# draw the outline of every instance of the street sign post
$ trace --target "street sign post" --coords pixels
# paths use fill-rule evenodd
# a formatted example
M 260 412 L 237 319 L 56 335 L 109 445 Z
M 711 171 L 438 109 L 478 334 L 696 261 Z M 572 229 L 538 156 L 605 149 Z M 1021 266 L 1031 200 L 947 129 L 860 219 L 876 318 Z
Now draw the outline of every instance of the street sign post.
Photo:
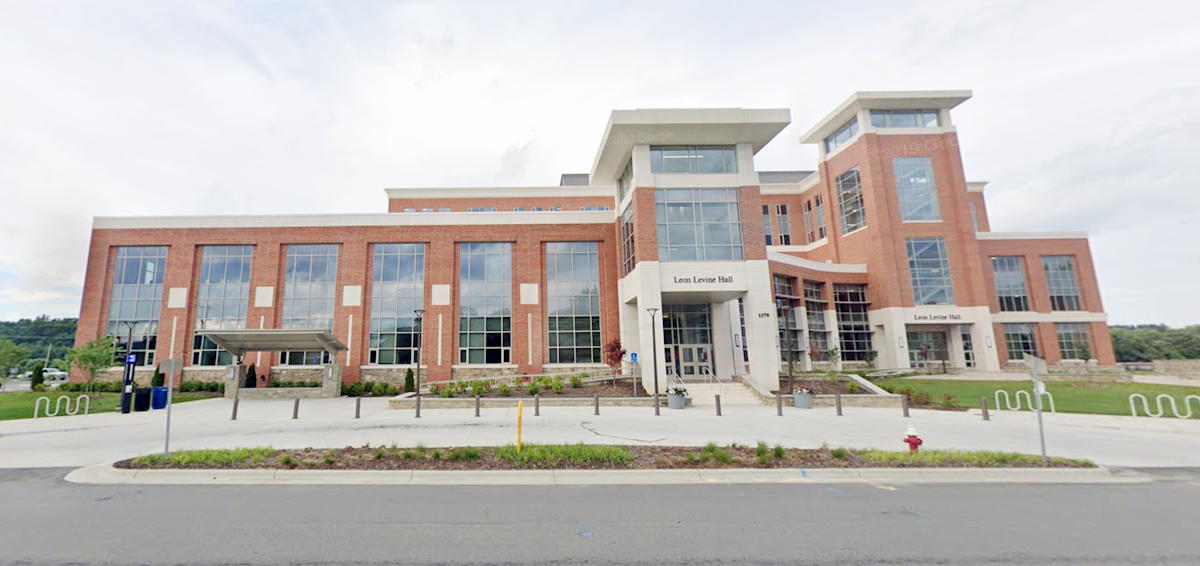
M 169 447 L 172 401 L 175 369 L 182 367 L 182 358 L 176 358 L 167 361 L 163 364 L 167 377 L 167 397 L 165 427 L 164 440 L 164 456 L 169 455 Z
M 638 355 L 635 351 L 630 354 L 631 358 L 631 363 L 633 364 L 637 364 L 638 362 Z
M 1043 410 L 1042 400 L 1042 396 L 1045 392 L 1045 385 L 1039 378 L 1039 368 L 1045 363 L 1041 359 L 1028 353 L 1024 353 L 1025 362 L 1030 365 L 1033 387 L 1034 406 L 1036 410 L 1038 423 L 1041 452 L 1043 463 L 1048 463 L 1048 458 L 1046 450 L 1042 410 Z

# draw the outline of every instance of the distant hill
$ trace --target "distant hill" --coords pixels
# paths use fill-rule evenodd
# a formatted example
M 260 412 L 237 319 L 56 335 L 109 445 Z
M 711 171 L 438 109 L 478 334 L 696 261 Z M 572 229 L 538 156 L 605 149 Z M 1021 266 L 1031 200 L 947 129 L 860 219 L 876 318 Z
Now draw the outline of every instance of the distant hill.
M 0 321 L 0 337 L 19 345 L 29 347 L 32 358 L 45 359 L 49 347 L 51 360 L 61 360 L 66 358 L 69 350 L 73 347 L 78 319 L 74 318 L 53 319 L 44 316 L 34 319 L 23 319 L 13 322 Z

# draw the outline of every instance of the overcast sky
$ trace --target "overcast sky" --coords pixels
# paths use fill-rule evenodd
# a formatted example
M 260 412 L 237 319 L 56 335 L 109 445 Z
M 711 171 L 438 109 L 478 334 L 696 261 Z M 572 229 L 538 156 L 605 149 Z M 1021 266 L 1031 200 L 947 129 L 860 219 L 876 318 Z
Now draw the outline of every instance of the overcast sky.
M 0 321 L 40 315 L 77 317 L 92 216 L 365 212 L 386 211 L 385 187 L 553 185 L 562 172 L 588 172 L 610 110 L 659 107 L 778 107 L 791 109 L 794 123 L 755 158 L 759 170 L 813 169 L 816 148 L 798 144 L 800 134 L 856 90 L 972 89 L 976 96 L 954 111 L 969 181 L 989 181 L 987 192 L 993 230 L 1088 230 L 1106 308 L 1113 323 L 1199 324 L 1200 229 L 1200 1 L 995 2 L 950 0 L 895 2 L 523 2 L 116 1 L 0 0 Z

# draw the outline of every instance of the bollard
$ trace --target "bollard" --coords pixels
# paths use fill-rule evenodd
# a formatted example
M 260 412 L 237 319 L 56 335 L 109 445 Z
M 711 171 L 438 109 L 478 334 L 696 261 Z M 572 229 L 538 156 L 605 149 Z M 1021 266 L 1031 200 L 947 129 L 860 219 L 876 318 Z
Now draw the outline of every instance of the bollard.
M 421 418 L 420 412 L 421 410 L 421 396 L 419 393 L 416 397 L 415 406 L 415 418 Z
M 355 415 L 355 419 L 359 419 L 361 415 L 361 402 L 362 398 L 357 396 L 356 400 Z
M 594 415 L 600 415 L 599 395 L 596 392 L 594 395 Z
M 293 415 L 292 420 L 298 419 L 298 412 L 300 403 L 300 399 L 296 397 L 294 404 Z
M 835 398 L 836 412 L 837 416 L 843 416 L 842 407 L 841 392 L 835 392 Z
M 535 394 L 535 409 L 534 416 L 540 416 L 540 394 Z
M 777 409 L 777 416 L 783 416 L 782 394 L 778 392 L 776 393 Z
M 901 401 L 903 413 L 903 417 L 909 417 L 909 412 L 908 395 L 901 395 Z
M 980 396 L 980 404 L 982 412 L 982 417 L 984 421 L 989 421 L 990 417 L 988 409 L 988 398 L 985 396 Z
M 235 397 L 233 404 L 231 420 L 236 420 L 237 418 L 238 407 L 240 399 Z
M 480 396 L 476 394 L 475 399 L 475 417 L 480 417 Z
M 720 395 L 716 393 L 715 398 L 716 416 L 722 416 L 721 409 Z
M 655 416 L 660 416 L 659 397 L 660 396 L 656 393 L 654 396 L 654 410 Z

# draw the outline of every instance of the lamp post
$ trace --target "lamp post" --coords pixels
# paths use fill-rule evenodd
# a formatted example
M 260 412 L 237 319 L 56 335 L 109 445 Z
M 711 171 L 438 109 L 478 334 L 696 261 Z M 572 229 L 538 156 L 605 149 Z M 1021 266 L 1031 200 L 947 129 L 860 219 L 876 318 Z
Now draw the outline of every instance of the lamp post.
M 122 321 L 122 324 L 126 325 L 128 329 L 124 359 L 124 373 L 122 381 L 120 404 L 120 413 L 127 414 L 131 411 L 132 397 L 132 386 L 134 382 L 135 374 L 136 362 L 131 362 L 132 354 L 132 332 L 137 322 L 129 321 Z
M 655 316 L 659 309 L 657 308 L 647 308 L 646 310 L 650 313 L 651 319 L 651 327 L 650 331 L 652 339 L 652 360 L 654 391 L 655 414 L 659 415 L 659 405 L 658 407 L 659 394 L 657 368 L 657 346 L 656 339 Z
M 416 360 L 415 383 L 415 392 L 417 397 L 421 397 L 420 376 L 420 367 L 423 357 L 423 321 L 424 309 L 415 309 L 414 314 L 416 315 L 415 320 L 418 326 L 418 355 Z

